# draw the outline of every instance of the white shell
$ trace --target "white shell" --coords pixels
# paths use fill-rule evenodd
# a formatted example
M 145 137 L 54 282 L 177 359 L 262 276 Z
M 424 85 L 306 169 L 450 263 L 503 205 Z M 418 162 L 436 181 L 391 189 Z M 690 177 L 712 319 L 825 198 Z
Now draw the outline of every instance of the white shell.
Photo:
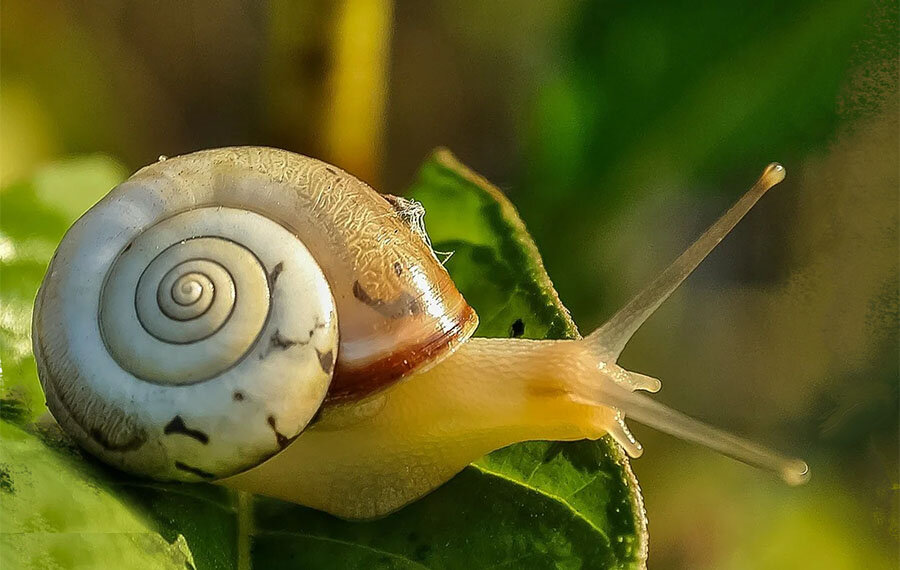
M 92 453 L 116 467 L 158 479 L 199 480 L 225 477 L 256 465 L 282 449 L 303 430 L 317 412 L 328 390 L 338 350 L 338 329 L 334 299 L 322 270 L 296 234 L 263 215 L 242 209 L 192 204 L 192 196 L 159 191 L 162 182 L 134 176 L 108 195 L 70 229 L 54 257 L 35 304 L 34 349 L 49 408 L 62 426 Z

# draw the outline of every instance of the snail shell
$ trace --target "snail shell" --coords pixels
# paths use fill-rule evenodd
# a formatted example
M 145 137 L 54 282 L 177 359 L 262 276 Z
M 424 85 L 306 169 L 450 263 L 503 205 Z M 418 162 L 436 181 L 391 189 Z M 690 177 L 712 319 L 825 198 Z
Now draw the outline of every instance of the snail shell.
M 436 258 L 404 200 L 384 197 L 350 175 L 321 161 L 270 148 L 236 147 L 199 152 L 158 162 L 141 170 L 108 194 L 70 229 L 53 258 L 35 304 L 33 342 L 41 380 L 52 414 L 87 450 L 119 468 L 161 479 L 197 480 L 224 477 L 257 465 L 283 448 L 306 427 L 324 402 L 361 398 L 447 356 L 475 330 L 477 318 Z

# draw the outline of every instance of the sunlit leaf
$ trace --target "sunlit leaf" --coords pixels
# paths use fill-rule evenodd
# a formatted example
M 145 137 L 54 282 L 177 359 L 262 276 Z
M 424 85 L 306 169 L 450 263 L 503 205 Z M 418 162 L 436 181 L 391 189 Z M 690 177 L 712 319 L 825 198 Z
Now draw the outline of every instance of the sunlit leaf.
M 37 437 L 5 422 L 0 422 L 0 444 L 2 451 L 0 464 L 0 566 L 7 568 L 102 568 L 114 564 L 117 568 L 171 569 L 183 570 L 195 567 L 185 539 L 179 535 L 170 544 L 156 532 L 155 525 L 121 499 L 106 483 L 101 469 L 83 460 L 72 450 L 50 448 Z

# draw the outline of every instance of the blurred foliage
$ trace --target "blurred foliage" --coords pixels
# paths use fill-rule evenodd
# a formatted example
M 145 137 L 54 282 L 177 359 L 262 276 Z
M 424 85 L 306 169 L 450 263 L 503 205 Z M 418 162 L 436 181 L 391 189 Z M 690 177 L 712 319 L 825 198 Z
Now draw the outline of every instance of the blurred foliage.
M 528 145 L 522 171 L 523 196 L 516 199 L 526 216 L 540 211 L 541 223 L 533 229 L 540 245 L 559 225 L 588 244 L 602 240 L 597 222 L 619 211 L 622 201 L 639 199 L 642 194 L 672 189 L 711 192 L 710 187 L 733 187 L 732 179 L 752 181 L 764 165 L 776 159 L 791 167 L 806 153 L 824 143 L 838 121 L 835 101 L 846 72 L 852 47 L 862 34 L 867 2 L 820 2 L 731 3 L 683 2 L 652 5 L 621 2 L 588 2 L 577 13 L 565 63 L 548 78 L 548 84 L 536 94 L 534 112 L 525 132 Z M 543 248 L 553 275 L 562 282 L 561 291 L 574 311 L 598 318 L 598 309 L 615 310 L 613 305 L 598 306 L 598 291 L 582 288 L 569 291 L 565 284 L 583 282 L 596 275 L 595 264 L 571 264 L 570 249 L 562 240 L 549 239 Z M 553 188 L 551 201 L 544 197 L 544 188 Z M 736 196 L 741 188 L 732 188 L 728 195 Z
M 623 365 L 664 379 L 661 399 L 700 417 L 805 456 L 813 468 L 813 481 L 803 489 L 787 489 L 726 460 L 636 426 L 648 453 L 634 464 L 645 491 L 652 531 L 650 562 L 654 568 L 729 568 L 792 567 L 801 559 L 823 568 L 897 567 L 900 505 L 898 466 L 898 189 L 900 185 L 898 89 L 898 8 L 896 0 L 634 3 L 617 1 L 499 2 L 350 2 L 274 0 L 263 6 L 245 0 L 142 3 L 7 0 L 1 4 L 0 172 L 5 187 L 64 154 L 104 152 L 134 169 L 159 156 L 226 144 L 267 144 L 317 156 L 344 166 L 389 193 L 406 187 L 429 149 L 445 144 L 506 191 L 522 213 L 564 302 L 584 331 L 597 325 L 672 258 L 749 184 L 765 164 L 775 159 L 786 165 L 789 178 L 763 201 L 688 282 L 636 336 L 623 356 Z M 2 287 L 19 287 L 4 269 Z M 349 140 L 366 132 L 371 145 Z M 477 254 L 459 249 L 460 260 Z

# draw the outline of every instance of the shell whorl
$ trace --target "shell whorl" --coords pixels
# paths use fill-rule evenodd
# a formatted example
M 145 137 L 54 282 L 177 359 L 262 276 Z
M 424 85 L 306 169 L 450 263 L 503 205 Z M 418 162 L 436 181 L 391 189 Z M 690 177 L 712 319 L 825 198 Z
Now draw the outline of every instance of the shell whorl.
M 246 209 L 201 204 L 187 209 L 156 202 L 140 181 L 131 180 L 96 205 L 69 231 L 50 266 L 35 306 L 34 342 L 40 375 L 51 411 L 64 428 L 91 452 L 119 468 L 160 479 L 200 480 L 224 477 L 256 465 L 283 448 L 302 431 L 320 407 L 329 386 L 338 349 L 337 316 L 328 281 L 313 256 L 292 231 L 264 215 Z
M 266 268 L 250 249 L 222 235 L 222 224 L 253 225 L 258 232 L 271 222 L 256 214 L 225 208 L 201 208 L 173 216 L 142 233 L 114 262 L 104 284 L 100 309 L 101 328 L 106 346 L 119 364 L 138 378 L 160 384 L 189 384 L 211 378 L 233 366 L 253 345 L 265 324 L 270 308 L 269 286 Z M 198 233 L 212 233 L 214 237 L 190 237 Z M 120 318 L 134 310 L 134 318 Z M 219 228 L 209 227 L 213 219 Z M 160 252 L 159 247 L 172 243 Z

